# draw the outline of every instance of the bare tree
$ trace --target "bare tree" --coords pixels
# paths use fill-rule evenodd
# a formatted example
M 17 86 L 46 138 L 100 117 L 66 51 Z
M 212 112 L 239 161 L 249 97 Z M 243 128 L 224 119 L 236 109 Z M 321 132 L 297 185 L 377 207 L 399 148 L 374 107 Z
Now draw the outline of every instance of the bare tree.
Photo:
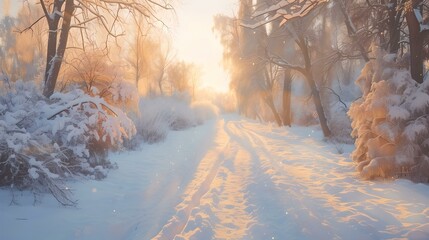
M 194 97 L 195 91 L 200 79 L 200 75 L 201 75 L 200 71 L 196 65 L 192 63 L 188 63 L 184 61 L 178 61 L 170 64 L 169 68 L 167 70 L 168 80 L 171 86 L 171 91 L 174 92 L 184 93 L 188 93 Z
M 166 78 L 168 67 L 169 69 L 170 64 L 172 64 L 174 56 L 172 55 L 170 42 L 165 43 L 165 48 L 161 48 L 160 54 L 157 59 L 156 57 L 155 63 L 156 73 L 155 80 L 158 86 L 159 92 L 162 95 L 164 95 L 164 83 Z
M 136 16 L 141 15 L 147 20 L 156 19 L 154 20 L 161 21 L 157 16 L 159 9 L 167 10 L 172 8 L 169 2 L 152 0 L 148 1 L 104 0 L 40 0 L 40 5 L 43 10 L 45 19 L 46 19 L 49 27 L 49 31 L 44 79 L 44 88 L 43 93 L 46 97 L 50 97 L 54 92 L 59 73 L 66 49 L 70 30 L 73 27 L 87 30 L 90 23 L 94 21 L 105 29 L 109 36 L 117 37 L 122 34 L 117 32 L 117 24 L 122 22 L 122 17 L 124 12 L 128 12 Z
M 274 88 L 278 81 L 280 76 L 280 67 L 272 62 L 268 62 L 265 67 L 264 71 L 265 77 L 264 81 L 265 80 L 262 84 L 261 89 L 262 87 L 261 96 L 263 100 L 271 110 L 278 125 L 278 126 L 282 126 L 282 121 L 280 116 L 275 106 L 274 101 Z

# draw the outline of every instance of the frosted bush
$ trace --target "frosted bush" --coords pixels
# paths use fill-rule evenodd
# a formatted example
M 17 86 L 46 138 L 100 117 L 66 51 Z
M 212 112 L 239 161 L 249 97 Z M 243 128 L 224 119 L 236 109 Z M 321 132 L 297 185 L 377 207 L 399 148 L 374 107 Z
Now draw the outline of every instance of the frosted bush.
M 200 101 L 192 104 L 191 107 L 192 111 L 194 112 L 195 120 L 198 124 L 202 124 L 208 120 L 217 118 L 219 114 L 219 110 L 216 106 L 211 103 L 207 101 Z
M 411 77 L 408 70 L 402 67 L 394 61 L 395 58 L 390 55 L 381 58 L 382 53 L 378 52 L 378 57 L 367 64 L 356 82 L 363 92 L 362 98 L 352 104 L 349 113 L 352 120 L 353 135 L 356 139 L 356 148 L 352 154 L 352 159 L 358 163 L 357 168 L 363 177 L 370 179 L 380 177 L 386 178 L 393 177 L 401 177 L 410 178 L 416 181 L 428 182 L 429 176 L 429 84 L 427 80 L 421 84 L 416 83 Z
M 76 90 L 66 93 L 56 93 L 49 99 L 44 98 L 39 92 L 36 86 L 32 83 L 19 81 L 9 88 L 3 88 L 0 97 L 0 154 L 0 186 L 7 186 L 20 189 L 32 189 L 36 191 L 50 191 L 61 203 L 66 205 L 73 204 L 64 188 L 60 187 L 60 181 L 76 175 L 87 175 L 97 178 L 104 176 L 102 169 L 109 166 L 106 156 L 107 150 L 120 147 L 124 139 L 132 137 L 135 133 L 135 127 L 133 123 L 122 111 L 111 106 L 101 98 L 88 96 L 80 90 Z
M 343 104 L 338 102 L 331 106 L 331 110 L 329 115 L 328 118 L 329 122 L 329 126 L 333 136 L 330 140 L 339 143 L 353 144 L 354 142 L 353 137 L 352 139 L 350 135 L 352 131 L 351 126 L 350 118 L 347 115 L 347 110 Z
M 187 99 L 180 96 L 173 96 L 171 97 L 141 98 L 139 105 L 139 113 L 135 118 L 138 134 L 142 137 L 145 142 L 154 143 L 164 140 L 170 130 L 182 130 L 199 125 L 210 119 L 215 118 L 218 114 L 217 108 L 212 104 L 204 102 L 195 103 L 191 105 Z

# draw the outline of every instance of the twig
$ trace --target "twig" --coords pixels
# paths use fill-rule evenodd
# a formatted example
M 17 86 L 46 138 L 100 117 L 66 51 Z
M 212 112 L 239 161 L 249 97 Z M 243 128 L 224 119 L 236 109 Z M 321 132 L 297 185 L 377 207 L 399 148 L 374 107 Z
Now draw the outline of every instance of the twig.
M 34 22 L 29 26 L 22 30 L 13 31 L 18 33 L 21 34 L 29 30 L 33 31 L 32 27 L 38 23 L 38 22 L 44 18 L 46 17 L 44 16 L 39 17 L 35 22 Z
M 85 101 L 78 103 L 74 104 L 71 106 L 67 107 L 67 108 L 60 111 L 54 114 L 48 118 L 48 120 L 52 120 L 53 119 L 58 115 L 64 112 L 66 112 L 70 110 L 70 109 L 79 105 L 81 105 L 87 103 L 92 104 L 96 106 L 97 106 L 97 104 L 91 101 Z M 114 111 L 109 107 L 106 105 L 102 103 L 99 104 L 101 105 L 107 109 L 116 117 L 118 116 L 115 111 Z M 104 113 L 100 111 L 100 112 L 104 114 Z
M 336 96 L 337 96 L 339 102 L 344 105 L 345 109 L 348 110 L 348 108 L 346 104 L 347 103 L 344 103 L 339 95 L 339 94 L 336 93 L 333 89 L 329 87 L 323 86 L 323 88 L 325 88 L 329 90 L 330 90 L 330 92 Z

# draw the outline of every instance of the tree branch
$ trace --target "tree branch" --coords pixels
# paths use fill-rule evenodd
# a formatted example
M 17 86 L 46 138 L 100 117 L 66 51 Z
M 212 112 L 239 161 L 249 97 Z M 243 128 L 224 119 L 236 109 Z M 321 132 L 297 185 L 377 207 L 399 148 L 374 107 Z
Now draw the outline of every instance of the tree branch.
M 344 105 L 345 109 L 348 110 L 348 108 L 346 104 L 347 103 L 344 103 L 339 95 L 339 94 L 336 93 L 332 88 L 324 86 L 323 88 L 330 90 L 331 93 L 335 95 L 338 99 L 339 102 Z
M 39 18 L 29 26 L 22 30 L 17 29 L 19 30 L 15 31 L 13 31 L 18 33 L 21 34 L 29 30 L 33 31 L 32 28 L 35 25 L 41 20 L 46 17 L 44 16 L 42 16 Z
M 51 18 L 49 13 L 45 5 L 44 0 L 40 0 L 40 3 L 42 7 L 43 11 L 48 22 L 50 22 L 54 19 Z

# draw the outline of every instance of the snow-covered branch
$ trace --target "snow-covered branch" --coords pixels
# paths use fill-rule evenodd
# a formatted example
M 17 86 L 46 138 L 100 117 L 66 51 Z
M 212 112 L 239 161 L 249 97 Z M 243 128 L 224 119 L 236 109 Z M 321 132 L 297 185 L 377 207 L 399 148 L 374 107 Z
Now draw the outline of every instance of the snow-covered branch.
M 418 22 L 419 23 L 420 31 L 421 32 L 429 30 L 429 24 L 425 24 L 423 18 L 423 17 L 419 9 L 414 8 L 413 10 Z
M 254 29 L 261 26 L 271 22 L 279 18 L 283 18 L 279 25 L 284 25 L 288 21 L 292 19 L 304 17 L 317 8 L 322 5 L 330 1 L 331 0 L 281 0 L 275 4 L 269 5 L 269 6 L 259 10 L 257 10 L 252 14 L 252 18 L 255 19 L 262 16 L 266 16 L 260 20 L 256 20 L 255 22 L 243 23 L 241 25 L 248 28 Z

